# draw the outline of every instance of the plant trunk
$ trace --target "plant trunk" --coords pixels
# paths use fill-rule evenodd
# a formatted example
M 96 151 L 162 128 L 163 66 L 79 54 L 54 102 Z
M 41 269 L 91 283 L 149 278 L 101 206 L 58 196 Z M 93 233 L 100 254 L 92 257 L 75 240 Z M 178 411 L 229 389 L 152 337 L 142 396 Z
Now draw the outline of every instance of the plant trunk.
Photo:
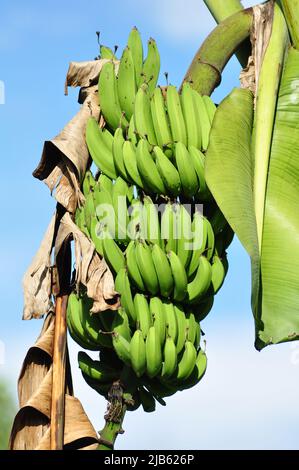
M 215 20 L 219 24 L 230 16 L 244 9 L 240 0 L 227 0 L 223 1 L 215 0 L 204 0 L 205 3 Z M 246 39 L 236 52 L 236 56 L 240 63 L 243 68 L 247 67 L 248 59 L 251 53 L 251 47 L 250 40 Z
M 126 406 L 123 404 L 122 409 L 121 417 L 117 423 L 106 420 L 105 428 L 100 432 L 100 442 L 97 450 L 106 450 L 110 451 L 114 450 L 114 446 L 116 439 L 119 434 L 123 433 L 122 425 L 126 411 Z
M 183 82 L 187 81 L 192 83 L 193 88 L 203 95 L 210 95 L 216 87 L 220 84 L 222 71 L 231 57 L 245 40 L 249 37 L 253 18 L 253 9 L 249 8 L 236 13 L 225 20 L 213 30 L 204 42 L 196 54 L 186 74 Z

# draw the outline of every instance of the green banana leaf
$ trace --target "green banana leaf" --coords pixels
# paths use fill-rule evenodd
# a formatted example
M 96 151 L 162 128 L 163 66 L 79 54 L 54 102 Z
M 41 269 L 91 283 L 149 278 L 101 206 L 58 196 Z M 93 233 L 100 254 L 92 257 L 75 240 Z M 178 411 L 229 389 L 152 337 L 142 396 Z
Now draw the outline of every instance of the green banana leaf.
M 279 94 L 272 143 L 268 174 L 265 209 L 262 244 L 261 263 L 262 293 L 260 315 L 262 324 L 256 344 L 258 349 L 268 344 L 297 339 L 299 339 L 299 190 L 299 53 L 296 49 L 290 48 L 282 77 Z

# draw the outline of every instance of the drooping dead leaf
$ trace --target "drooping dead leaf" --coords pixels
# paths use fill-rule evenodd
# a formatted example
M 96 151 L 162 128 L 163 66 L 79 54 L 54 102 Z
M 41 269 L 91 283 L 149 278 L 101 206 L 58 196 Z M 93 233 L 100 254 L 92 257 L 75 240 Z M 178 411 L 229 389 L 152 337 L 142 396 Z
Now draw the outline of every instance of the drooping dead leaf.
M 14 450 L 50 450 L 50 420 L 52 377 L 52 357 L 55 317 L 53 313 L 49 313 L 45 319 L 41 333 L 34 346 L 30 348 L 25 358 L 21 371 L 18 383 L 20 409 L 14 420 L 10 441 L 10 448 Z M 79 400 L 72 396 L 73 391 L 70 376 L 70 366 L 67 362 L 67 374 L 65 402 L 65 419 L 64 446 L 79 449 L 77 448 L 95 449 L 98 444 L 97 434 L 85 413 Z
M 65 94 L 67 95 L 68 91 L 68 87 L 89 87 L 96 83 L 98 79 L 100 72 L 104 64 L 110 60 L 104 59 L 89 61 L 77 62 L 71 62 L 67 73 L 65 85 Z
M 38 318 L 48 313 L 53 308 L 53 304 L 51 300 L 51 255 L 55 228 L 56 216 L 56 212 L 52 218 L 40 247 L 36 254 L 23 279 L 24 299 L 24 304 L 23 319 L 27 320 L 33 318 Z
M 61 220 L 55 243 L 55 257 L 56 257 L 64 241 L 72 234 L 75 245 L 76 271 L 76 283 L 78 289 L 81 282 L 87 289 L 87 294 L 94 302 L 91 312 L 95 313 L 107 310 L 115 310 L 119 308 L 119 297 L 114 288 L 114 280 L 111 272 L 104 259 L 101 259 L 97 253 L 93 242 L 86 237 L 72 220 L 69 213 L 65 213 Z

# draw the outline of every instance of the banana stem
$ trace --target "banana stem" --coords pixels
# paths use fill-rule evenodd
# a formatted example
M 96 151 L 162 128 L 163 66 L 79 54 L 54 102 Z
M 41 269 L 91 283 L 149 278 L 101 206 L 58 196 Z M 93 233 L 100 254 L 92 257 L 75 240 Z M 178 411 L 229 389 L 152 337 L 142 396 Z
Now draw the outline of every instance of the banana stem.
M 299 0 L 282 0 L 280 1 L 284 14 L 288 27 L 293 44 L 296 49 L 299 49 Z
M 204 42 L 196 54 L 187 72 L 183 81 L 187 81 L 192 83 L 193 88 L 203 95 L 210 95 L 215 88 L 221 83 L 221 74 L 225 66 L 231 57 L 244 41 L 249 37 L 253 18 L 253 9 L 249 8 L 236 13 L 225 20 L 213 30 Z
M 119 434 L 123 433 L 122 425 L 126 411 L 126 406 L 125 403 L 122 407 L 121 415 L 118 423 L 107 420 L 104 428 L 100 433 L 100 442 L 96 450 L 106 450 L 110 451 L 114 450 L 114 446 L 116 439 Z
M 227 0 L 223 1 L 215 0 L 204 0 L 204 2 L 217 23 L 219 24 L 230 16 L 244 9 L 240 0 Z M 251 51 L 251 46 L 250 41 L 248 38 L 240 47 L 236 52 L 236 56 L 243 68 L 246 67 Z

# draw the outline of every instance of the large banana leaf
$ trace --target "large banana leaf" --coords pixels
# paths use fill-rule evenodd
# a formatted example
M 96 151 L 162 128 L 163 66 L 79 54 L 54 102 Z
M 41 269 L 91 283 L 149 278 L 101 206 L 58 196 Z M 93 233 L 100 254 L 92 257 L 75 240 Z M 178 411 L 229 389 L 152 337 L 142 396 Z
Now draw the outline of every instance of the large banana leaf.
M 299 76 L 299 51 L 290 48 L 280 87 L 272 143 L 267 185 L 262 244 L 261 263 L 262 292 L 260 317 L 262 324 L 257 341 L 257 347 L 260 348 L 267 344 L 296 339 L 299 337 Z

